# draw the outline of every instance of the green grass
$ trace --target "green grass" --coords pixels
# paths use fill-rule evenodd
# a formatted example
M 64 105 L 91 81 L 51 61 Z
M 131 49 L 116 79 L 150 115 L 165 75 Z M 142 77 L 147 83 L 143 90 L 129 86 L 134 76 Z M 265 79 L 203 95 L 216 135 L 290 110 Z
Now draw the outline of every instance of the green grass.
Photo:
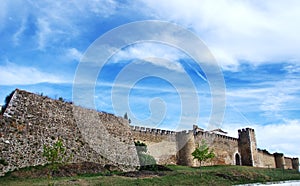
M 183 166 L 170 165 L 167 167 L 174 171 L 164 171 L 165 176 L 157 176 L 142 178 L 123 177 L 120 173 L 102 174 L 89 174 L 71 177 L 56 177 L 51 180 L 51 184 L 58 185 L 129 185 L 200 185 L 229 185 L 250 183 L 289 180 L 300 180 L 300 173 L 294 170 L 268 169 L 250 167 L 240 166 L 214 166 L 202 167 L 202 169 Z M 48 180 L 44 178 L 18 178 L 8 175 L 7 176 L 0 178 L 0 185 L 14 185 L 18 186 L 29 185 L 48 185 Z

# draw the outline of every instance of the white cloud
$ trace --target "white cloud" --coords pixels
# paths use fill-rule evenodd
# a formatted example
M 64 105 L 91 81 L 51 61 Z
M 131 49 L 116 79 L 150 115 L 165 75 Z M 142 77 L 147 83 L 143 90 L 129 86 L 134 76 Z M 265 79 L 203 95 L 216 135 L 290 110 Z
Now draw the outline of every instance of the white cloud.
M 179 72 L 184 72 L 184 70 L 182 66 L 179 61 L 179 59 L 186 57 L 184 54 L 176 49 L 161 44 L 145 43 L 141 43 L 134 45 L 130 46 L 124 50 L 119 51 L 118 53 L 114 55 L 111 61 L 111 62 L 116 63 L 120 62 L 120 61 L 124 60 L 141 59 L 138 61 L 143 62 L 148 62 L 154 65 L 166 68 L 166 69 L 173 70 Z
M 23 19 L 19 28 L 13 36 L 13 42 L 15 46 L 18 46 L 19 44 L 20 37 L 21 37 L 26 28 L 26 21 L 27 20 Z
M 117 3 L 115 1 L 111 0 L 104 1 L 102 0 L 92 0 L 88 1 L 87 5 L 92 12 L 99 16 L 102 16 L 107 17 L 113 14 L 117 6 Z M 85 4 L 86 4 L 86 2 L 82 2 Z
M 30 31 L 35 34 L 36 38 L 27 38 L 27 42 L 32 39 L 36 42 L 37 46 L 33 46 L 38 49 L 43 50 L 48 47 L 52 47 L 54 43 L 60 43 L 63 39 L 64 43 L 68 40 L 73 39 L 86 29 L 80 26 L 83 26 L 82 22 L 87 22 L 87 20 L 98 18 L 106 18 L 114 14 L 118 4 L 114 0 L 101 1 L 97 0 L 79 1 L 54 1 L 46 0 L 41 2 L 39 1 L 9 1 L 1 3 L 0 8 L 0 30 L 5 29 L 12 29 L 11 31 L 15 33 L 12 37 L 12 39 L 16 45 L 19 41 L 19 36 L 24 30 L 23 22 L 30 26 Z M 22 25 L 16 29 L 15 25 Z
M 32 1 L 31 4 L 38 9 L 35 15 L 38 19 L 38 25 L 40 29 L 38 34 L 40 39 L 39 46 L 45 45 L 45 41 L 52 39 L 52 40 L 56 41 L 59 39 L 56 37 L 62 38 L 66 40 L 77 36 L 81 30 L 85 30 L 77 23 L 93 17 L 96 16 L 95 15 L 102 18 L 106 18 L 115 13 L 116 5 L 117 5 L 113 0 L 103 1 L 96 0 L 80 1 L 50 1 L 52 0 L 40 2 Z
M 265 63 L 269 61 L 276 62 L 286 61 L 289 62 L 299 62 L 300 56 L 299 52 L 300 44 L 300 38 L 298 34 L 300 31 L 300 25 L 295 23 L 300 22 L 300 12 L 299 10 L 300 2 L 292 0 L 288 1 L 239 1 L 221 0 L 216 3 L 215 1 L 203 0 L 199 1 L 197 0 L 183 1 L 177 0 L 170 2 L 166 0 L 161 1 L 145 0 L 146 7 L 148 7 L 158 19 L 173 21 L 192 29 L 206 42 L 209 48 L 212 48 L 213 53 L 225 69 L 235 70 L 234 65 L 238 65 L 237 61 L 245 60 L 257 64 Z
M 289 74 L 300 73 L 300 65 L 296 65 L 290 64 L 292 65 L 285 66 L 284 70 L 286 70 Z
M 55 75 L 43 72 L 33 67 L 30 67 L 20 66 L 13 63 L 7 63 L 6 65 L 0 66 L 0 75 L 1 73 L 0 85 L 25 85 L 41 83 L 45 82 L 52 83 L 65 83 L 69 81 L 67 81 L 62 78 Z
M 293 99 L 293 97 L 286 93 L 282 91 L 278 91 L 280 92 L 271 92 L 266 94 L 265 97 L 266 98 L 262 103 L 260 107 L 261 110 L 265 112 L 265 114 L 273 117 L 279 114 L 278 112 L 282 112 L 283 110 L 283 104 L 292 99 Z
M 81 52 L 75 48 L 69 48 L 68 50 L 67 48 L 66 56 L 72 60 L 80 61 L 81 57 L 83 56 L 82 52 Z
M 282 152 L 288 155 L 292 156 L 296 156 L 300 157 L 300 147 L 299 143 L 300 139 L 299 133 L 300 129 L 300 121 L 298 120 L 285 120 L 285 122 L 280 124 L 268 125 L 263 126 L 259 125 L 255 127 L 258 141 L 258 147 L 264 148 L 269 150 L 273 152 Z
M 234 58 L 235 57 L 231 55 L 233 54 L 228 53 L 223 50 L 219 48 L 215 48 L 211 47 L 210 49 L 212 53 L 216 59 L 216 60 L 222 67 L 222 69 L 227 70 L 233 71 L 237 71 L 238 70 L 238 66 L 239 64 L 238 60 Z
M 274 81 L 261 81 L 261 83 L 257 83 L 247 88 L 228 88 L 226 92 L 227 100 L 228 104 L 231 104 L 244 111 L 244 113 L 251 112 L 261 112 L 265 117 L 269 118 L 273 118 L 277 117 L 278 119 L 282 117 L 282 112 L 290 110 L 298 110 L 297 105 L 300 104 L 300 100 L 298 94 L 300 90 L 300 84 L 299 79 L 287 78 L 282 80 Z
M 280 113 L 286 110 L 288 110 L 296 104 L 300 102 L 296 93 L 300 91 L 300 84 L 298 80 L 295 80 L 285 79 L 278 82 L 274 82 L 274 86 L 268 91 L 261 95 L 262 97 L 260 109 L 265 112 L 265 114 L 270 116 L 272 117 L 276 116 L 280 116 Z
M 69 7 L 73 9 L 74 10 L 67 10 L 68 15 L 69 14 L 73 14 L 73 16 L 75 11 L 81 15 L 87 16 L 91 12 L 95 15 L 90 15 L 92 16 L 97 15 L 95 16 L 107 18 L 108 17 L 115 13 L 116 9 L 118 4 L 113 0 L 104 0 L 106 1 L 100 0 L 89 0 L 85 1 L 76 1 L 64 2 L 64 5 Z M 60 5 L 56 5 L 55 8 L 58 8 L 60 12 L 60 13 L 64 13 L 64 8 Z M 50 4 L 58 4 L 51 1 L 49 1 Z
M 49 26 L 49 22 L 44 19 L 40 19 L 42 18 L 38 19 L 37 26 L 38 24 L 39 31 L 37 37 L 38 35 L 38 49 L 43 50 L 48 41 L 48 36 L 52 31 L 50 27 Z

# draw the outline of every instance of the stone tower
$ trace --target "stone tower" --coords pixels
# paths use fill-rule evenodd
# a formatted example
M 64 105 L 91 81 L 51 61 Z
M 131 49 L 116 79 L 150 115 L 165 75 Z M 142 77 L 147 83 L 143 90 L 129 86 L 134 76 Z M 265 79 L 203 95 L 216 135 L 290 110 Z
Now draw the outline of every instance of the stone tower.
M 241 155 L 241 161 L 242 165 L 253 166 L 259 165 L 258 164 L 258 157 L 256 139 L 254 129 L 248 128 L 240 130 L 238 130 L 239 137 L 238 140 L 238 145 L 239 151 Z
M 292 161 L 292 168 L 296 170 L 299 170 L 299 159 L 297 158 L 293 158 Z
M 192 153 L 195 149 L 195 144 L 194 135 L 192 130 L 188 131 L 177 132 L 176 134 L 177 148 L 178 149 L 177 156 L 177 164 L 182 165 L 190 166 L 194 166 L 194 161 L 192 156 L 191 155 Z
M 275 162 L 276 166 L 276 168 L 284 168 L 285 160 L 284 162 L 284 157 L 283 153 L 274 153 Z

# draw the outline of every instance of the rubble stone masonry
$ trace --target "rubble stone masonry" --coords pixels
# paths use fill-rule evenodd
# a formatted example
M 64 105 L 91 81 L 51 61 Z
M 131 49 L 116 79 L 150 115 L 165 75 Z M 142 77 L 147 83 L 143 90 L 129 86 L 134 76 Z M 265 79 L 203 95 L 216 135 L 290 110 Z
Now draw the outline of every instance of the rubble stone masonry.
M 130 171 L 135 170 L 139 165 L 138 157 L 131 134 L 130 128 L 127 120 L 113 115 L 82 108 L 71 104 L 30 93 L 18 89 L 14 92 L 13 96 L 0 120 L 0 158 L 2 162 L 0 165 L 0 175 L 19 168 L 47 164 L 46 159 L 42 157 L 43 145 L 52 145 L 58 138 L 61 139 L 67 150 L 67 154 L 71 156 L 70 162 L 93 162 L 105 165 L 110 165 L 115 166 L 124 171 Z
M 129 171 L 136 170 L 139 166 L 139 162 L 136 150 L 134 145 L 134 141 L 144 142 L 148 148 L 148 153 L 154 157 L 159 164 L 176 164 L 192 166 L 199 166 L 198 162 L 194 160 L 191 154 L 198 145 L 204 140 L 210 148 L 214 150 L 216 157 L 211 161 L 206 163 L 206 165 L 214 164 L 239 165 L 243 165 L 270 168 L 280 168 L 299 169 L 299 162 L 298 158 L 289 158 L 280 153 L 276 153 L 272 154 L 265 150 L 258 150 L 254 129 L 248 128 L 239 130 L 239 137 L 235 138 L 209 131 L 205 131 L 194 125 L 193 130 L 185 131 L 173 131 L 135 126 L 129 126 L 128 120 L 106 113 L 84 108 L 68 103 L 43 96 L 16 89 L 4 112 L 0 117 L 0 175 L 4 175 L 6 172 L 29 166 L 43 165 L 47 163 L 46 159 L 42 157 L 43 145 L 52 145 L 57 139 L 61 139 L 67 150 L 67 154 L 70 155 L 69 162 L 91 162 L 98 163 L 102 165 L 112 165 L 124 171 Z

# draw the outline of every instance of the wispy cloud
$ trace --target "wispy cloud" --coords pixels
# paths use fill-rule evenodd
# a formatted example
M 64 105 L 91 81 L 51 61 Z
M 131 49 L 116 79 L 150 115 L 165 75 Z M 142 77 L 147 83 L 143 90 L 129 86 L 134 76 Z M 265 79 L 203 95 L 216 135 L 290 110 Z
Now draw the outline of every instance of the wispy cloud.
M 77 36 L 86 31 L 81 25 L 92 17 L 102 18 L 106 18 L 115 13 L 116 8 L 118 3 L 112 0 L 106 1 L 91 0 L 85 1 L 63 1 L 65 2 L 58 1 L 56 2 L 47 0 L 42 2 L 28 0 L 30 1 L 22 1 L 18 2 L 14 1 L 9 1 L 1 3 L 0 10 L 0 29 L 10 29 L 11 32 L 16 33 L 11 37 L 16 46 L 20 41 L 20 37 L 22 33 L 24 33 L 25 26 L 31 24 L 28 32 L 34 33 L 35 37 L 30 38 L 24 37 L 22 41 L 30 42 L 31 39 L 35 40 L 35 46 L 30 45 L 35 49 L 44 50 L 48 47 L 52 47 L 54 43 L 58 44 L 63 41 L 65 42 L 71 39 L 76 39 Z M 31 20 L 28 22 L 29 17 Z M 12 11 L 6 11 L 8 10 L 14 10 Z
M 79 6 L 86 6 L 86 9 L 89 9 L 98 16 L 108 17 L 109 16 L 115 13 L 115 9 L 117 8 L 117 3 L 113 0 L 101 1 L 103 0 L 91 0 L 86 3 L 87 2 L 82 2 L 79 4 L 77 4 L 77 8 Z M 77 2 L 76 2 L 74 3 L 79 3 Z
M 184 25 L 194 30 L 205 41 L 225 70 L 237 70 L 235 66 L 239 65 L 240 61 L 248 61 L 255 64 L 267 63 L 271 61 L 281 62 L 283 60 L 287 60 L 295 62 L 300 61 L 299 48 L 300 38 L 296 33 L 300 33 L 300 28 L 299 24 L 294 24 L 300 20 L 300 13 L 298 8 L 300 5 L 299 1 L 290 0 L 283 3 L 280 1 L 236 1 L 222 0 L 217 3 L 207 0 L 198 1 L 194 0 L 186 2 L 176 0 L 171 3 L 167 0 L 161 1 L 144 0 L 145 5 L 153 12 L 156 18 L 176 22 Z
M 267 81 L 263 82 L 264 86 L 260 87 L 258 83 L 257 86 L 250 86 L 247 88 L 231 88 L 227 90 L 227 95 L 228 101 L 232 102 L 234 106 L 236 104 L 238 108 L 247 108 L 248 112 L 256 110 L 257 111 L 259 110 L 267 116 L 269 117 L 273 117 L 275 116 L 280 117 L 282 112 L 286 110 L 293 109 L 297 108 L 290 108 L 293 104 L 290 103 L 299 103 L 298 94 L 297 94 L 300 90 L 300 85 L 298 80 L 283 79 L 283 80 L 267 82 Z
M 50 27 L 49 26 L 49 22 L 44 19 L 40 19 L 42 18 L 38 19 L 37 23 L 38 29 L 38 36 L 37 34 L 38 40 L 38 49 L 43 50 L 48 41 L 48 36 L 52 31 Z
M 15 46 L 18 46 L 19 44 L 20 37 L 21 37 L 26 28 L 26 19 L 23 19 L 19 28 L 13 36 L 13 42 Z
M 3 78 L 0 79 L 0 85 L 25 85 L 41 83 L 45 82 L 52 83 L 62 83 L 71 82 L 64 78 L 57 76 L 53 74 L 43 72 L 33 67 L 21 66 L 9 62 L 4 65 L 0 66 L 0 73 Z
M 300 73 L 300 65 L 296 64 L 297 65 L 293 64 L 291 64 L 286 66 L 285 65 L 284 70 L 286 70 L 288 73 L 293 74 Z
M 74 48 L 70 48 L 66 50 L 66 54 L 67 58 L 70 58 L 72 60 L 80 61 L 81 57 L 83 56 L 82 51 L 81 53 L 78 49 Z
M 138 44 L 132 45 L 123 50 L 119 52 L 112 58 L 111 62 L 115 63 L 119 63 L 123 61 L 126 61 L 135 59 L 139 59 L 140 62 L 147 62 L 157 66 L 165 67 L 165 68 L 179 72 L 184 72 L 184 70 L 182 66 L 179 61 L 181 59 L 186 57 L 183 53 L 174 48 L 162 44 L 154 43 L 142 43 Z

